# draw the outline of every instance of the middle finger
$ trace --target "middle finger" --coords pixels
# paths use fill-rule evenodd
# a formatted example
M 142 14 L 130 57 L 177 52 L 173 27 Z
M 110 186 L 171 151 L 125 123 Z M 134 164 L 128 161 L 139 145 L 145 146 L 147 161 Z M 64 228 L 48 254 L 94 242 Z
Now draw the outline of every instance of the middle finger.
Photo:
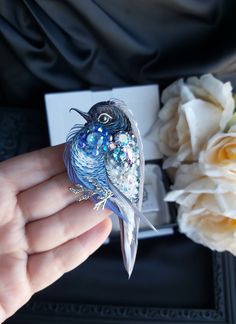
M 52 216 L 29 223 L 26 226 L 26 236 L 28 244 L 28 254 L 43 252 L 54 248 L 74 238 L 79 236 L 93 227 L 106 218 L 110 213 L 110 211 L 106 210 L 100 212 L 93 210 L 93 204 L 88 201 L 83 201 L 79 203 L 76 202 L 68 206 L 62 210 Z
M 75 201 L 75 195 L 69 192 L 68 188 L 71 184 L 68 179 L 66 171 L 51 178 L 46 181 L 35 186 L 22 192 L 18 196 L 18 204 L 24 217 L 26 223 L 32 221 L 42 218 L 47 217 L 55 213 L 64 208 L 68 205 Z

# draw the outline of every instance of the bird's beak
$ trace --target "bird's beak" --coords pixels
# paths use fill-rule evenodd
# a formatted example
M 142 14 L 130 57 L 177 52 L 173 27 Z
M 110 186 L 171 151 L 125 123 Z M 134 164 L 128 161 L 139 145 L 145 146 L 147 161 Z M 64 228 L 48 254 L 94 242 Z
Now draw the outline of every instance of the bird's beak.
M 80 110 L 75 108 L 71 108 L 70 111 L 74 110 L 75 111 L 81 115 L 87 122 L 90 122 L 92 120 L 90 115 L 88 113 L 81 111 Z

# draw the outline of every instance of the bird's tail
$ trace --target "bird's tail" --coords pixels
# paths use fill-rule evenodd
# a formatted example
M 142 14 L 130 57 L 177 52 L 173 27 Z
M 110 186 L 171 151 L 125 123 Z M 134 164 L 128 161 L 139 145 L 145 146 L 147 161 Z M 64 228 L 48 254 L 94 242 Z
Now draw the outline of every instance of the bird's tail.
M 133 270 L 134 265 L 136 257 L 138 244 L 138 236 L 140 219 L 144 220 L 152 229 L 156 231 L 155 227 L 151 224 L 149 220 L 143 215 L 141 211 L 130 202 L 114 185 L 110 183 L 110 186 L 114 195 L 110 200 L 112 204 L 119 208 L 120 213 L 123 217 L 119 218 L 120 227 L 121 243 L 121 247 L 125 269 L 127 270 L 129 277 L 130 277 Z

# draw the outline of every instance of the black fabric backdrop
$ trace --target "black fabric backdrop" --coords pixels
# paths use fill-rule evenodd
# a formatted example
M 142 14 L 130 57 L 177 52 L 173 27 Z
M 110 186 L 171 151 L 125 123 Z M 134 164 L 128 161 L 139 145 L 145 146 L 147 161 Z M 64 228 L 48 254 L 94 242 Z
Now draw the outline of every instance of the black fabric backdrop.
M 235 24 L 236 0 L 230 0 L 114 0 L 0 0 L 0 105 L 8 105 L 38 107 L 43 107 L 43 93 L 51 91 L 60 91 L 93 88 L 97 89 L 136 84 L 159 83 L 164 86 L 177 77 L 213 72 L 223 79 L 236 81 L 235 72 L 236 68 L 235 55 L 236 44 L 235 35 Z
M 235 32 L 236 0 L 230 0 L 69 0 L 65 1 L 41 0 L 0 0 L 0 106 L 4 108 L 1 116 L 6 116 L 7 107 L 16 107 L 21 115 L 22 134 L 27 127 L 25 120 L 30 120 L 31 129 L 34 127 L 33 117 L 28 118 L 26 112 L 34 112 L 36 120 L 44 108 L 43 95 L 47 92 L 86 89 L 101 89 L 127 85 L 159 83 L 162 88 L 177 78 L 210 72 L 224 80 L 231 80 L 236 87 L 236 41 Z M 211 252 L 203 247 L 193 243 L 183 236 L 177 235 L 170 237 L 140 242 L 138 257 L 133 275 L 129 282 L 123 269 L 119 245 L 104 246 L 88 261 L 52 286 L 35 296 L 35 300 L 78 301 L 82 303 L 102 303 L 140 305 L 158 305 L 164 307 L 182 307 L 211 308 L 214 303 L 211 261 Z M 9 144 L 9 137 L 16 134 L 12 141 L 19 140 L 19 129 L 15 130 L 19 122 L 14 120 L 12 132 L 8 122 L 5 126 L 5 135 L 8 129 L 10 134 L 6 135 L 5 152 Z M 15 154 L 35 146 L 23 144 L 28 141 L 32 144 L 33 130 L 22 137 L 21 144 L 22 149 L 18 150 L 13 146 Z M 38 137 L 42 127 L 36 126 Z M 15 111 L 10 109 L 11 116 L 16 117 Z

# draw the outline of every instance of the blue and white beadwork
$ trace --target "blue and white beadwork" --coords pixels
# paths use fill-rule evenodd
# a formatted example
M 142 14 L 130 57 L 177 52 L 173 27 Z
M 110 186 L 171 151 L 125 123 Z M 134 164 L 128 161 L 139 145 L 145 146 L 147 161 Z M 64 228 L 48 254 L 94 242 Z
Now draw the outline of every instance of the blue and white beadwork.
M 144 165 L 143 150 L 140 135 L 136 124 L 131 113 L 127 109 L 124 104 L 116 100 L 112 100 L 95 104 L 87 113 L 74 108 L 70 109 L 79 113 L 87 122 L 83 125 L 75 125 L 68 136 L 65 151 L 64 158 L 70 180 L 75 186 L 68 189 L 76 194 L 77 200 L 90 199 L 95 203 L 95 209 L 100 209 L 107 208 L 113 211 L 120 219 L 121 239 L 121 245 L 125 267 L 130 277 L 134 264 L 137 250 L 139 223 L 141 217 L 144 217 L 140 211 L 142 202 L 144 178 Z
M 139 199 L 140 173 L 140 153 L 135 136 L 127 132 L 122 132 L 122 131 L 115 135 L 113 140 L 109 144 L 108 153 L 106 157 L 107 163 L 107 171 L 108 175 L 112 180 L 114 185 L 118 187 L 123 194 L 133 203 L 137 203 Z

